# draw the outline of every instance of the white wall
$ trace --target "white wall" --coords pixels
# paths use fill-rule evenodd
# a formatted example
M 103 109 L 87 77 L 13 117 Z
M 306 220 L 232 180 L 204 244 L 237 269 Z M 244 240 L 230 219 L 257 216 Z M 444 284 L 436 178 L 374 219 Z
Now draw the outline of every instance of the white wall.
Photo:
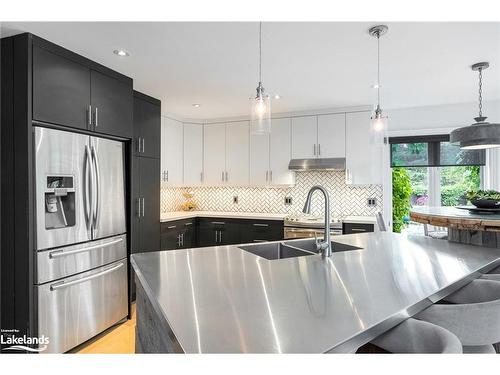
M 442 105 L 420 107 L 393 109 L 387 109 L 386 112 L 389 118 L 388 125 L 388 129 L 390 133 L 394 132 L 418 130 L 430 130 L 440 128 L 454 128 L 472 124 L 474 121 L 474 117 L 478 116 L 478 102 L 467 103 Z M 488 116 L 487 121 L 494 122 L 500 122 L 500 101 L 483 102 L 483 115 Z

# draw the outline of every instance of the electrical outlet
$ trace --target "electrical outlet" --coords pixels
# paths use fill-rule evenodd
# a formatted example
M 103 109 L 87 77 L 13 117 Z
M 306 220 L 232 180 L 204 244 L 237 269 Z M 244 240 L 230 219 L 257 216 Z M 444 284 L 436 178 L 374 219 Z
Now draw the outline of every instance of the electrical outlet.
M 284 204 L 287 205 L 292 205 L 292 197 L 288 196 L 286 196 L 284 200 Z
M 367 201 L 367 206 L 370 207 L 375 207 L 377 203 L 377 202 L 376 198 L 368 198 Z
M 233 196 L 233 204 L 238 204 L 239 203 L 238 196 Z

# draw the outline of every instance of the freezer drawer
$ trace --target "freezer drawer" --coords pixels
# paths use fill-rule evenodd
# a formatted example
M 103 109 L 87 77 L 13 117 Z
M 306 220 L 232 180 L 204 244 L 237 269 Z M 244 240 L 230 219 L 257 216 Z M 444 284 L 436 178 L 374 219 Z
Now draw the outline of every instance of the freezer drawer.
M 127 294 L 127 259 L 87 272 L 58 281 L 36 286 L 36 290 L 38 297 L 38 324 L 39 336 L 44 335 L 50 339 L 47 349 L 42 353 L 61 353 L 69 350 L 103 331 L 127 316 L 128 311 Z
M 65 247 L 37 252 L 37 268 L 38 272 L 37 277 L 38 284 L 42 284 L 54 280 L 66 277 L 120 260 L 126 257 L 127 253 L 127 239 L 126 235 L 122 235 L 113 237 Z

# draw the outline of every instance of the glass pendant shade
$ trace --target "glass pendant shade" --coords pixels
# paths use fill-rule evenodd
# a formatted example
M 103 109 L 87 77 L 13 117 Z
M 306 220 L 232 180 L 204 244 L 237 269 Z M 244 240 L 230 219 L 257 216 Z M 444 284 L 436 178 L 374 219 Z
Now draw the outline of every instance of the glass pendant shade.
M 370 139 L 372 144 L 383 144 L 387 133 L 388 123 L 388 116 L 383 116 L 381 110 L 378 106 L 375 112 L 372 116 L 370 124 Z
M 269 96 L 263 94 L 250 98 L 251 133 L 256 135 L 263 134 L 269 134 L 271 131 L 271 101 Z

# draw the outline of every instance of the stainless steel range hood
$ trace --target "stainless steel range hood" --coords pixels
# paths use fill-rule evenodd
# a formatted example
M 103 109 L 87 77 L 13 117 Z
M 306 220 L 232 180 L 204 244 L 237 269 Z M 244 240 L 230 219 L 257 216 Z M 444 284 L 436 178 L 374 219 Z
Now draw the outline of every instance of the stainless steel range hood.
M 320 170 L 345 170 L 346 160 L 345 158 L 312 158 L 310 159 L 292 159 L 289 164 L 289 170 L 301 171 Z

